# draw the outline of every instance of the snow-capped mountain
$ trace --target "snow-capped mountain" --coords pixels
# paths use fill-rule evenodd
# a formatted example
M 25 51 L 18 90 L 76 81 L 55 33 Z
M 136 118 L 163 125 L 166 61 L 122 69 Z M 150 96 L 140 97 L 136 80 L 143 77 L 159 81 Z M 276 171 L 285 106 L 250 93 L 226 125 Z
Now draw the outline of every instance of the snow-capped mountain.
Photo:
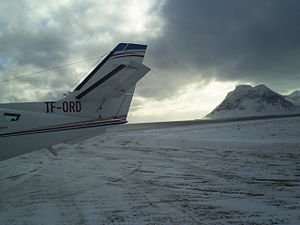
M 295 90 L 292 94 L 285 96 L 284 96 L 286 100 L 290 101 L 291 102 L 296 105 L 300 106 L 300 92 L 298 89 L 296 92 Z
M 271 90 L 264 85 L 260 85 L 253 87 L 249 85 L 238 85 L 234 91 L 229 92 L 223 102 L 219 105 L 210 113 L 205 117 L 212 118 L 230 118 L 234 117 L 257 116 L 270 115 L 293 114 L 300 113 L 300 108 L 291 102 L 287 100 L 281 95 Z

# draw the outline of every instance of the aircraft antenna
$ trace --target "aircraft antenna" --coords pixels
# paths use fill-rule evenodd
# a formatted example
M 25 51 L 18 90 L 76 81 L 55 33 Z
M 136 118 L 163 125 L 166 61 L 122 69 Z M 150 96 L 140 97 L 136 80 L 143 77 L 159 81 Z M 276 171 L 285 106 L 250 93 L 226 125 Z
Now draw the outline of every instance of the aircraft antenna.
M 71 66 L 77 64 L 101 58 L 102 56 L 98 56 L 96 57 L 90 58 L 83 60 L 74 62 L 67 64 L 51 67 L 44 70 L 38 71 L 28 74 L 22 75 L 15 77 L 7 79 L 0 80 L 0 83 L 7 82 L 14 80 L 22 79 L 25 78 L 36 75 L 49 71 L 56 70 Z
M 96 61 L 84 74 L 84 75 L 73 84 L 70 89 L 72 89 L 84 78 L 82 77 L 86 77 L 87 75 L 92 69 L 93 68 L 97 65 L 95 64 L 98 64 L 98 61 Z M 107 52 L 99 57 L 92 58 L 95 59 L 102 58 L 108 54 L 109 52 L 108 50 Z

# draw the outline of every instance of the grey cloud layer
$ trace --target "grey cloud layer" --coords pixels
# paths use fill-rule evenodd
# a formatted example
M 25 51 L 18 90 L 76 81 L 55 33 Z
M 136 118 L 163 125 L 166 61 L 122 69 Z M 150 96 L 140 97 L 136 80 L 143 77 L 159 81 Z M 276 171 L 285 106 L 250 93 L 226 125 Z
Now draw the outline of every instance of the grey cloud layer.
M 299 61 L 300 55 L 300 2 L 295 0 L 288 0 L 284 1 L 278 0 L 245 0 L 241 1 L 235 0 L 191 0 L 187 1 L 175 0 L 169 0 L 161 12 L 165 19 L 164 35 L 159 39 L 154 41 L 153 55 L 165 55 L 164 60 L 157 56 L 155 64 L 167 70 L 182 70 L 182 77 L 189 77 L 183 71 L 187 67 L 194 71 L 192 76 L 202 75 L 200 79 L 207 79 L 216 78 L 220 80 L 237 80 L 258 83 L 265 83 L 280 91 L 291 88 L 299 88 L 300 82 L 300 65 Z
M 127 15 L 119 11 L 126 12 L 126 6 L 131 4 L 123 5 L 121 0 L 107 1 L 102 0 L 54 1 L 50 0 L 42 4 L 36 0 L 28 0 L 26 1 L 11 1 L 3 2 L 0 7 L 0 80 L 6 80 L 16 76 L 29 74 L 38 71 L 84 59 L 102 55 L 111 49 L 117 43 L 121 41 L 137 41 L 141 42 L 148 35 L 147 31 L 151 23 L 145 28 L 146 31 L 138 33 L 134 32 L 122 32 L 122 29 L 126 24 Z M 94 63 L 93 60 L 64 70 L 56 70 L 28 78 L 5 83 L 0 83 L 0 101 L 8 101 L 41 100 L 51 97 L 60 97 L 63 91 L 68 91 L 74 82 L 83 76 Z M 35 93 L 31 95 L 30 90 Z
M 42 4 L 38 1 L 26 0 L 28 1 L 7 1 L 0 6 L 0 79 L 5 79 L 13 77 L 17 74 L 25 74 L 36 71 L 105 53 L 118 42 L 127 41 L 145 43 L 149 45 L 145 62 L 154 70 L 139 85 L 137 94 L 146 97 L 159 99 L 170 98 L 175 95 L 180 88 L 193 82 L 199 82 L 204 84 L 212 79 L 259 83 L 264 83 L 277 91 L 284 91 L 300 87 L 300 65 L 299 61 L 300 53 L 300 2 L 293 0 L 225 0 L 183 0 L 156 1 L 151 9 L 146 12 L 148 20 L 144 28 L 139 32 L 132 30 L 123 31 L 127 19 L 121 12 L 129 11 L 128 4 L 122 4 L 122 0 L 108 1 L 94 0 L 62 1 L 58 2 L 50 0 Z M 63 90 L 67 90 L 78 78 L 82 77 L 84 70 L 80 70 L 76 67 L 68 70 L 53 71 L 45 76 L 38 76 L 10 83 L 0 88 L 1 101 L 25 100 L 34 96 L 34 99 L 58 96 Z M 36 95 L 21 95 L 25 88 L 37 93 Z M 82 64 L 81 67 L 89 69 L 93 63 Z M 163 29 L 158 28 L 163 23 Z

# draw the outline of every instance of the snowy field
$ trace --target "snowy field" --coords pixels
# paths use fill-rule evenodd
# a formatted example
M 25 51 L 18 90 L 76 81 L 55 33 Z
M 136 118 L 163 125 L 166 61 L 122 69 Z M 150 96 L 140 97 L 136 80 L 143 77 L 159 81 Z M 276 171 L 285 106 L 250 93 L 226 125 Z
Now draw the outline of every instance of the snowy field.
M 94 225 L 107 224 L 153 225 L 158 224 L 252 224 L 300 224 L 300 117 L 262 120 L 185 126 L 162 129 L 120 131 L 112 130 L 96 138 L 74 145 L 58 145 L 56 148 L 59 155 L 55 157 L 43 150 L 0 162 L 0 225 L 22 224 L 34 225 L 55 224 L 59 225 L 70 224 Z

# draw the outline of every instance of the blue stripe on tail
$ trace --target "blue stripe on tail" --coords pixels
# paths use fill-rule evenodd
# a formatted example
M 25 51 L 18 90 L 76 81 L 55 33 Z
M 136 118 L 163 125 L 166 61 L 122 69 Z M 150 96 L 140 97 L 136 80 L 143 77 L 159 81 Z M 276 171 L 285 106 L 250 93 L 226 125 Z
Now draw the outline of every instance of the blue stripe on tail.
M 113 52 L 115 52 L 129 50 L 146 50 L 147 46 L 147 45 L 136 44 L 126 43 L 120 43 L 113 49 Z

